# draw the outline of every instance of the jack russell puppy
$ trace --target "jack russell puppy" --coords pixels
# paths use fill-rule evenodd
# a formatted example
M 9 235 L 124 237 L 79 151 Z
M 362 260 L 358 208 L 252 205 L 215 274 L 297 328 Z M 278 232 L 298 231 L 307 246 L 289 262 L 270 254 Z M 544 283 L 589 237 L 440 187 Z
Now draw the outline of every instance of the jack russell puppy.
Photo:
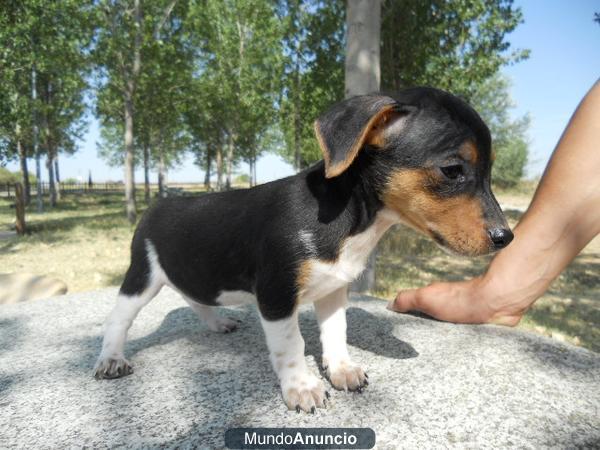
M 348 286 L 363 270 L 370 252 L 391 225 L 402 222 L 434 240 L 440 246 L 459 255 L 482 255 L 506 247 L 514 237 L 490 188 L 492 157 L 490 131 L 474 109 L 454 95 L 432 88 L 411 88 L 392 95 L 376 94 L 358 96 L 339 102 L 318 118 L 314 128 L 324 159 L 296 175 L 251 188 L 204 195 L 194 198 L 161 199 L 142 217 L 132 240 L 131 261 L 115 305 L 107 320 L 102 349 L 95 367 L 95 378 L 119 378 L 133 372 L 123 353 L 127 332 L 138 312 L 166 285 L 177 291 L 211 330 L 226 333 L 235 330 L 237 322 L 216 313 L 217 306 L 251 302 L 257 304 L 273 368 L 278 376 L 285 404 L 292 410 L 311 412 L 326 405 L 327 393 L 324 382 L 307 368 L 298 320 L 298 304 L 313 303 L 320 328 L 323 367 L 331 385 L 338 390 L 360 391 L 368 384 L 366 372 L 350 358 L 346 345 L 346 310 Z

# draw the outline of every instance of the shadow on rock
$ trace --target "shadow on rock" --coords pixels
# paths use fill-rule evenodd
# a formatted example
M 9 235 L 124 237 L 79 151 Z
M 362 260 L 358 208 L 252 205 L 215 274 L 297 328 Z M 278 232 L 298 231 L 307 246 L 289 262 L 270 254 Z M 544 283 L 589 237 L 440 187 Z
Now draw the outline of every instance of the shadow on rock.
M 349 345 L 380 356 L 393 359 L 405 359 L 417 357 L 418 353 L 411 345 L 397 338 L 393 333 L 394 324 L 386 319 L 373 314 L 357 307 L 349 307 L 347 311 L 347 341 Z M 321 361 L 321 347 L 319 337 L 319 328 L 314 313 L 310 311 L 305 311 L 300 314 L 300 325 L 306 345 L 306 353 L 313 356 L 317 361 Z
M 249 306 L 236 309 L 222 309 L 219 313 L 242 321 L 239 329 L 234 333 L 223 335 L 212 332 L 204 326 L 190 308 L 186 307 L 174 309 L 167 314 L 158 328 L 146 336 L 127 341 L 125 351 L 126 357 L 131 358 L 139 352 L 157 345 L 163 345 L 182 339 L 192 341 L 212 351 L 217 350 L 236 354 L 256 352 L 257 348 L 265 354 L 265 361 L 268 361 L 267 349 L 262 331 L 256 333 L 261 327 L 254 307 Z M 413 358 L 419 355 L 412 346 L 393 335 L 393 323 L 357 307 L 350 307 L 347 311 L 348 328 L 347 333 L 348 344 L 371 353 L 388 358 L 399 359 Z M 313 356 L 320 362 L 321 349 L 318 325 L 313 311 L 302 311 L 299 316 L 300 325 L 306 344 L 306 353 Z M 92 364 L 101 349 L 102 337 L 97 336 L 84 343 L 84 347 L 90 351 L 85 359 Z M 255 363 L 264 364 L 263 360 Z
M 0 355 L 3 353 L 14 349 L 22 342 L 24 330 L 24 325 L 20 322 L 25 322 L 25 318 L 21 316 L 12 318 L 0 319 Z

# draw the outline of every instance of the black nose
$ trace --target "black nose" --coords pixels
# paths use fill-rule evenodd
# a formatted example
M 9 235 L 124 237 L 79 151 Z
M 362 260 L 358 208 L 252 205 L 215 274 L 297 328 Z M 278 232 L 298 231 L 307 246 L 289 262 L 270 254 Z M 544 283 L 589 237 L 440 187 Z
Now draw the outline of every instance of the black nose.
M 505 247 L 513 240 L 514 236 L 510 229 L 505 229 L 499 228 L 495 228 L 488 231 L 489 235 L 496 249 L 501 249 Z

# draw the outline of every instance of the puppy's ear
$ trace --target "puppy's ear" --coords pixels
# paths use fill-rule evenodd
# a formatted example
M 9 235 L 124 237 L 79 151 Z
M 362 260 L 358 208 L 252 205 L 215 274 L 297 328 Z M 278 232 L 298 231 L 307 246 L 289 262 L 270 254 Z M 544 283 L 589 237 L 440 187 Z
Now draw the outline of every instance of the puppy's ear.
M 367 144 L 380 148 L 384 146 L 386 137 L 390 132 L 391 126 L 397 132 L 404 122 L 397 120 L 405 115 L 401 106 L 397 104 L 395 100 L 388 96 L 371 94 L 353 97 L 335 104 L 315 121 L 314 128 L 325 162 L 325 178 L 333 178 L 344 172 L 354 160 L 363 146 Z

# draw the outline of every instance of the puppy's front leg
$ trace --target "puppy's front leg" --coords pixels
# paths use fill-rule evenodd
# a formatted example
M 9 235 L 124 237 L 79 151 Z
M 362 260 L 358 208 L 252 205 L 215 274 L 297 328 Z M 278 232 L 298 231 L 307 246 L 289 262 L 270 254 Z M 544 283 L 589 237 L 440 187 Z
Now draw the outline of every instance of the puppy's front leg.
M 323 349 L 323 365 L 326 369 L 329 380 L 336 389 L 342 390 L 359 391 L 368 384 L 366 372 L 352 362 L 348 353 L 346 341 L 346 321 L 347 287 L 344 287 L 315 302 L 314 305 L 321 332 L 320 336 Z
M 289 409 L 303 410 L 307 412 L 314 412 L 316 407 L 320 408 L 325 407 L 326 394 L 324 383 L 316 376 L 310 372 L 307 366 L 304 353 L 305 344 L 299 329 L 297 310 L 287 318 L 273 321 L 266 320 L 261 316 L 261 320 L 270 354 L 271 363 L 280 381 L 284 401 Z

